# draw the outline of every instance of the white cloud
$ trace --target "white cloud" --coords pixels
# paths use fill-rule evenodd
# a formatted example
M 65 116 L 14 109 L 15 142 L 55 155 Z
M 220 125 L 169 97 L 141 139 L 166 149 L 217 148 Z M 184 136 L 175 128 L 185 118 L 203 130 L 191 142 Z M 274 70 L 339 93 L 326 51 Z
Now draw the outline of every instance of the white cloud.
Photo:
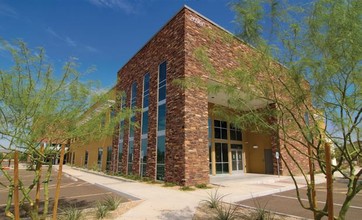
M 66 43 L 70 46 L 75 47 L 76 45 L 75 41 L 68 37 L 65 38 Z
M 78 46 L 77 45 L 77 44 L 74 40 L 67 36 L 63 36 L 59 34 L 51 28 L 49 26 L 46 30 L 47 33 L 51 35 L 51 36 L 64 42 L 69 46 L 74 47 Z
M 0 15 L 1 15 L 14 18 L 18 18 L 18 13 L 11 7 L 5 4 L 1 3 L 0 4 Z
M 135 13 L 135 8 L 126 0 L 88 0 L 88 2 L 98 7 L 109 8 L 117 10 L 121 10 L 127 13 L 128 14 Z
M 60 35 L 55 32 L 52 28 L 48 27 L 46 30 L 46 32 L 53 36 L 54 37 L 60 39 L 62 39 L 62 37 L 60 37 Z
M 85 49 L 89 52 L 98 52 L 98 49 L 95 48 L 91 46 L 85 46 Z

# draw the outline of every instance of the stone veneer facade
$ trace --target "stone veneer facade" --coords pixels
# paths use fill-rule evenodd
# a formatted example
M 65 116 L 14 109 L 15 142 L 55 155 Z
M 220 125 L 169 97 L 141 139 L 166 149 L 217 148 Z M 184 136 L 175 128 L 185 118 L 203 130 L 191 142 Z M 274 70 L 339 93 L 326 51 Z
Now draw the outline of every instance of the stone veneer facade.
M 162 62 L 167 61 L 166 142 L 165 175 L 165 181 L 186 185 L 192 185 L 209 182 L 208 121 L 208 98 L 206 90 L 195 88 L 184 89 L 174 83 L 174 80 L 196 75 L 205 77 L 209 77 L 199 61 L 195 57 L 195 49 L 202 47 L 207 48 L 208 55 L 216 71 L 221 72 L 228 69 L 237 67 L 239 59 L 253 50 L 234 36 L 227 39 L 218 36 L 229 35 L 225 31 L 189 8 L 184 7 L 125 65 L 118 71 L 118 80 L 116 88 L 118 92 L 124 91 L 127 95 L 127 106 L 130 106 L 131 86 L 133 82 L 137 82 L 137 108 L 142 108 L 143 75 L 150 73 L 149 116 L 147 165 L 146 176 L 156 178 L 156 159 L 158 80 L 158 67 Z M 121 164 L 116 160 L 118 153 L 118 131 L 113 140 L 112 170 L 127 173 L 128 139 L 128 129 L 124 129 L 123 156 Z M 141 128 L 137 127 L 134 134 L 134 151 L 133 174 L 140 174 L 140 152 Z M 279 150 L 279 140 L 276 134 L 271 143 L 273 155 Z M 141 113 L 137 112 L 136 121 L 141 122 Z M 276 161 L 274 161 L 274 170 L 276 174 Z M 119 99 L 116 104 L 119 108 Z

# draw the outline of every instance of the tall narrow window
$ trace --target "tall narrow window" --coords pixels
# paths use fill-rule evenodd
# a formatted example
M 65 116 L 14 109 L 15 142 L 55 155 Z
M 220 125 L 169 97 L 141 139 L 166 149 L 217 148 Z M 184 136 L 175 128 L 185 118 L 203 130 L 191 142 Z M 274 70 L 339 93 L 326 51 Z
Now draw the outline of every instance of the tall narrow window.
M 107 149 L 107 155 L 106 166 L 106 170 L 110 170 L 111 163 L 112 153 L 112 146 L 108 146 Z
M 128 174 L 132 174 L 132 170 L 134 151 L 134 133 L 135 125 L 134 127 L 135 121 L 135 115 L 133 111 L 130 121 L 129 130 L 129 134 L 128 153 Z M 137 88 L 137 86 L 135 82 L 132 85 L 131 89 L 130 106 L 131 110 L 134 111 L 136 106 Z
M 216 162 L 216 173 L 220 174 L 223 173 L 227 173 L 229 172 L 228 157 L 228 144 L 226 143 L 215 143 Z
M 163 62 L 163 63 L 159 65 L 158 84 L 158 109 L 157 132 L 157 168 L 156 166 L 157 171 L 156 178 L 159 180 L 163 180 L 165 175 L 165 158 L 166 140 L 165 136 L 166 124 L 166 72 L 167 66 L 166 62 Z
M 212 121 L 209 117 L 208 119 L 208 140 L 209 156 L 209 173 L 212 174 L 212 139 L 211 141 L 212 133 Z
M 124 136 L 124 127 L 125 121 L 123 117 L 120 122 L 120 128 L 119 141 L 118 158 L 119 164 L 121 164 L 123 152 Z M 126 96 L 124 93 L 121 98 L 121 112 L 125 111 L 126 107 Z M 117 169 L 120 171 L 121 171 L 121 169 Z
M 98 159 L 97 157 L 98 161 L 97 160 L 98 164 L 98 169 L 101 170 L 102 169 L 102 165 L 103 153 L 103 148 L 98 148 Z
M 146 176 L 147 156 L 148 134 L 148 116 L 149 96 L 149 88 L 150 76 L 148 72 L 144 77 L 143 84 L 143 99 L 142 114 L 141 139 L 141 143 L 140 162 L 141 176 Z
M 88 166 L 88 160 L 89 154 L 87 150 L 85 151 L 85 155 L 84 159 L 85 157 L 84 162 L 84 167 L 87 168 Z

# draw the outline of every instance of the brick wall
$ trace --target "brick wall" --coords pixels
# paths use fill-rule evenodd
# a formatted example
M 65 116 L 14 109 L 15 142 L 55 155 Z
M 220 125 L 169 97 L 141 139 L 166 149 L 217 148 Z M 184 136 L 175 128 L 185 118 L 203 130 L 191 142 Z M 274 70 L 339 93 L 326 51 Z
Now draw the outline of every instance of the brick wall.
M 127 97 L 127 106 L 129 106 L 129 101 L 131 93 L 130 88 L 133 82 L 137 82 L 137 108 L 142 109 L 142 103 L 143 78 L 146 73 L 150 73 L 149 118 L 149 123 L 147 159 L 147 176 L 155 179 L 156 173 L 156 153 L 157 123 L 158 67 L 162 62 L 167 61 L 167 87 L 166 104 L 167 108 L 166 112 L 166 147 L 165 170 L 165 181 L 181 183 L 181 181 L 184 177 L 185 156 L 184 151 L 184 137 L 183 133 L 184 123 L 184 91 L 178 86 L 173 83 L 174 79 L 184 76 L 184 60 L 185 56 L 184 43 L 184 11 L 181 11 L 152 38 L 118 73 L 117 91 L 126 91 Z M 133 174 L 139 174 L 140 144 L 140 127 L 135 128 Z M 127 168 L 128 144 L 128 129 L 125 128 L 122 164 L 122 172 L 126 174 Z M 136 122 L 141 122 L 141 113 L 136 113 Z
M 191 10 L 184 8 L 151 39 L 118 73 L 117 92 L 125 91 L 127 95 L 127 106 L 129 107 L 131 94 L 130 89 L 133 82 L 137 82 L 137 108 L 142 109 L 142 99 L 143 77 L 146 73 L 150 73 L 149 117 L 147 176 L 155 178 L 156 172 L 157 105 L 158 65 L 167 60 L 166 134 L 165 181 L 188 185 L 192 185 L 209 182 L 208 140 L 207 136 L 208 116 L 208 103 L 207 92 L 201 88 L 191 88 L 183 89 L 174 83 L 175 79 L 193 76 L 209 77 L 209 73 L 205 71 L 195 55 L 196 48 L 204 47 L 216 72 L 221 73 L 228 69 L 236 69 L 240 64 L 239 60 L 244 58 L 253 53 L 251 48 L 243 44 L 236 38 L 227 34 L 221 29 Z M 135 128 L 133 174 L 139 174 L 140 138 L 140 127 Z M 123 156 L 121 165 L 123 174 L 127 172 L 128 142 L 128 129 L 124 129 L 124 137 Z M 280 141 L 276 133 L 272 144 L 273 154 L 279 149 Z M 114 149 L 113 153 L 118 155 L 118 137 L 113 140 Z M 140 122 L 142 113 L 136 113 L 136 121 Z M 222 73 L 211 78 L 221 79 Z M 276 171 L 276 162 L 274 165 Z

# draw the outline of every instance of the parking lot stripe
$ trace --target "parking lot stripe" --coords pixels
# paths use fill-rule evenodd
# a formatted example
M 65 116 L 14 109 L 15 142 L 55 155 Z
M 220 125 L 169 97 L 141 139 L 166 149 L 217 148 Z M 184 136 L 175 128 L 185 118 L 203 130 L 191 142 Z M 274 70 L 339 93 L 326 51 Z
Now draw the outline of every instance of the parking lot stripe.
M 271 195 L 273 196 L 282 198 L 291 199 L 297 200 L 298 199 L 294 197 L 279 195 L 275 194 Z M 362 207 L 356 206 L 351 206 L 353 205 L 349 206 L 350 208 L 361 209 L 362 211 Z M 338 206 L 342 206 L 342 204 L 334 203 L 334 205 Z M 325 204 L 325 202 L 323 201 L 316 201 L 319 203 Z M 305 199 L 301 198 L 302 201 L 308 201 L 308 199 Z
M 84 195 L 72 196 L 68 196 L 66 197 L 67 199 L 71 198 L 69 199 L 80 198 L 93 196 L 104 195 L 112 194 L 112 192 L 105 192 L 107 193 L 102 193 L 88 194 Z

